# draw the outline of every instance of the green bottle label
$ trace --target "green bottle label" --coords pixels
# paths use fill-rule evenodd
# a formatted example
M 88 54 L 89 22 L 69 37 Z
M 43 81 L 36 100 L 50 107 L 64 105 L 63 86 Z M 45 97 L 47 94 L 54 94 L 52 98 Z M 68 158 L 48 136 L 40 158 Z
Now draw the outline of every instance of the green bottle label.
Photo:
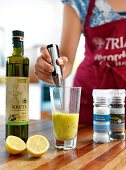
M 29 78 L 27 77 L 7 77 L 6 80 L 6 114 L 7 112 L 6 120 L 7 124 L 11 125 L 16 125 L 27 124 L 28 122 L 28 118 L 29 102 L 28 98 L 29 94 Z

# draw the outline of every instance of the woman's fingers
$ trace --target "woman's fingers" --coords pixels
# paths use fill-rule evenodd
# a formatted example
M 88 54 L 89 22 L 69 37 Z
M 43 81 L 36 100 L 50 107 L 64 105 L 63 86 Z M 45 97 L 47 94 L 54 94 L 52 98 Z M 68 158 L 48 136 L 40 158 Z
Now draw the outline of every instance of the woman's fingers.
M 35 73 L 37 77 L 41 80 L 51 84 L 53 83 L 51 76 L 51 73 L 45 70 L 41 67 L 37 65 L 35 65 Z
M 60 66 L 64 66 L 68 61 L 67 57 L 63 56 L 61 57 L 59 57 L 56 62 L 58 62 L 56 63 Z
M 45 70 L 40 66 L 36 64 L 35 67 L 35 71 L 37 71 L 42 72 L 40 73 L 47 75 L 45 76 L 50 76 L 50 72 L 49 72 Z
M 40 51 L 42 55 L 38 57 L 36 62 L 35 69 L 35 73 L 36 75 L 39 79 L 48 83 L 51 83 L 52 85 L 53 81 L 51 77 L 51 74 L 54 70 L 54 68 L 51 63 L 52 63 L 52 60 L 47 49 L 43 47 L 42 48 L 41 46 Z
M 48 48 L 42 47 L 41 46 L 40 51 L 42 55 L 43 59 L 49 63 L 53 62 L 52 61 L 51 57 L 47 49 Z
M 44 74 L 46 73 L 41 71 L 43 70 L 39 71 L 41 70 L 35 70 L 35 73 L 37 77 L 41 80 L 50 84 L 53 84 L 53 80 L 52 80 L 50 75 Z
M 56 62 L 57 62 L 57 63 L 62 69 L 63 74 L 63 78 L 64 80 L 64 76 L 65 68 L 66 64 L 68 61 L 67 57 L 63 56 L 59 58 L 58 58 Z
M 47 49 L 48 48 L 42 47 L 41 46 L 40 51 L 42 55 L 38 57 L 36 62 L 35 69 L 35 73 L 37 77 L 41 80 L 46 82 L 52 84 L 53 82 L 51 75 L 51 74 L 54 70 L 54 68 L 52 64 L 52 59 Z M 66 64 L 68 60 L 67 57 L 63 56 L 61 57 L 59 57 L 56 61 L 57 64 L 61 67 L 63 72 L 64 72 L 65 64 Z
M 40 71 L 41 71 L 42 68 L 46 71 L 51 73 L 52 72 L 54 71 L 54 67 L 45 60 L 43 56 L 42 56 L 38 57 L 38 58 L 36 62 L 36 68 L 37 66 Z
M 36 62 L 35 69 L 35 73 L 37 77 L 41 80 L 51 84 L 53 83 L 51 76 L 51 73 L 54 71 L 54 67 L 46 61 L 43 57 L 44 56 L 40 56 L 40 58 L 39 56 Z

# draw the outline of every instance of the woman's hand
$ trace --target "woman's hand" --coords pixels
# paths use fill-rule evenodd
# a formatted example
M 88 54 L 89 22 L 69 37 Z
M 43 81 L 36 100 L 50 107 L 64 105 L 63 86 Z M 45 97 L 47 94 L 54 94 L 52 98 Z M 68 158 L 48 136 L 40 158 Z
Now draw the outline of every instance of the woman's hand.
M 50 55 L 47 49 L 47 48 L 42 47 L 40 48 L 41 56 L 39 56 L 36 62 L 35 69 L 35 73 L 38 78 L 43 81 L 48 83 L 53 84 L 53 81 L 51 77 L 51 74 L 54 70 L 54 68 L 52 64 L 52 60 Z M 61 66 L 62 71 L 64 74 L 65 66 L 68 60 L 67 57 L 63 57 L 65 56 L 58 58 L 56 62 L 59 66 Z

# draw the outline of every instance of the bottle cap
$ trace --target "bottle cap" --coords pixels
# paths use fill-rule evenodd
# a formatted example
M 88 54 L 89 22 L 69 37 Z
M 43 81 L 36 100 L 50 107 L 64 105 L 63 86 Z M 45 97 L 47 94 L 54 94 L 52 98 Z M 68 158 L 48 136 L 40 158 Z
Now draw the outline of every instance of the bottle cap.
M 24 32 L 19 30 L 15 30 L 13 31 L 12 32 L 12 40 L 14 47 L 19 47 L 23 46 L 24 36 Z
M 109 94 L 107 89 L 93 89 L 92 96 L 93 94 L 93 100 L 95 103 L 99 103 L 100 105 L 100 103 L 103 104 L 108 104 L 109 102 Z
M 110 97 L 110 103 L 113 104 L 124 104 L 125 102 L 125 89 L 110 89 L 110 95 L 109 93 Z
M 12 33 L 13 37 L 18 36 L 24 37 L 24 32 L 19 30 L 16 30 L 12 31 Z
M 118 97 L 125 98 L 125 89 L 110 89 L 110 96 L 113 97 Z

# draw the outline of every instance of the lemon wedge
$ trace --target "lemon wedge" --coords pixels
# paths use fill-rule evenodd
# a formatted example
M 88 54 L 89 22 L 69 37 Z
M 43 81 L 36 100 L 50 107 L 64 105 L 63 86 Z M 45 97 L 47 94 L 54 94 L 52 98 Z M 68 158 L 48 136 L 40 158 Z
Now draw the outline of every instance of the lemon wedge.
M 8 136 L 5 143 L 5 147 L 8 152 L 8 153 L 13 154 L 19 154 L 23 152 L 26 148 L 26 145 L 24 141 L 18 137 L 10 135 L 11 136 Z
M 27 150 L 28 153 L 35 157 L 39 157 L 46 152 L 47 152 L 47 151 L 49 148 L 49 143 L 47 139 L 43 136 L 41 135 L 36 135 L 32 136 L 28 139 L 26 144 Z

